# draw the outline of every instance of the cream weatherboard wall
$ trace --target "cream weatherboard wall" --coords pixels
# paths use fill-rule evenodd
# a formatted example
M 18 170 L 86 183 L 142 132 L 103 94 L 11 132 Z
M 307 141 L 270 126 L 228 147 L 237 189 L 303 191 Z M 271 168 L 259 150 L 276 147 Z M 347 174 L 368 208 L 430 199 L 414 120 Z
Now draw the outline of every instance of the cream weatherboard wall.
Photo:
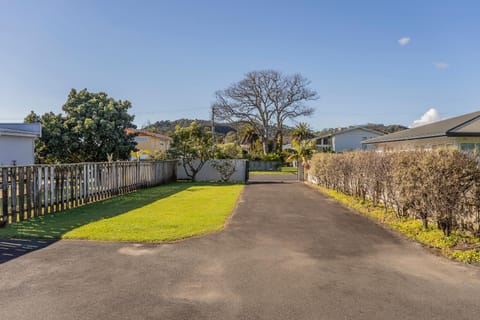
M 406 151 L 421 150 L 449 149 L 464 150 L 480 150 L 480 137 L 439 137 L 398 141 L 385 142 L 375 143 L 374 150 L 381 152 Z

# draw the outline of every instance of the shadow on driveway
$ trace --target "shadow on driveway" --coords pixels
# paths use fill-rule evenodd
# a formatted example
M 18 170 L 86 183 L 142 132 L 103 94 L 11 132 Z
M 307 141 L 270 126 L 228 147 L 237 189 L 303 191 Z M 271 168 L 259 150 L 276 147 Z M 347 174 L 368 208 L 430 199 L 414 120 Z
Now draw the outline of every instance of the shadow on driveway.
M 36 250 L 44 248 L 57 241 L 55 240 L 38 240 L 16 239 L 0 239 L 0 264 L 4 263 L 28 253 L 32 252 Z

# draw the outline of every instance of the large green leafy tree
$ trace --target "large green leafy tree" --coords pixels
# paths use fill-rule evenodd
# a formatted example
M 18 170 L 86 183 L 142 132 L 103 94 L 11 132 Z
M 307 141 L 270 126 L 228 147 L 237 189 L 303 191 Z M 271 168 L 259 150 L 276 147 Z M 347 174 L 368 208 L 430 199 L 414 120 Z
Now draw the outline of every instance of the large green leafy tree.
M 135 151 L 134 135 L 129 135 L 125 132 L 125 128 L 135 127 L 133 123 L 134 116 L 127 113 L 132 104 L 128 101 L 115 100 L 104 93 L 92 93 L 85 89 L 78 92 L 72 88 L 63 107 L 64 115 L 49 113 L 39 116 L 32 112 L 25 120 L 27 122 L 40 121 L 42 125 L 42 138 L 37 142 L 36 149 L 37 159 L 42 162 L 51 162 L 70 163 L 75 162 L 106 161 L 109 154 L 113 159 L 120 160 L 128 159 L 131 151 Z
M 42 137 L 35 140 L 35 159 L 37 163 L 46 163 L 69 162 L 65 160 L 71 146 L 71 136 L 64 124 L 64 117 L 60 114 L 55 114 L 52 112 L 46 113 L 40 117 L 32 111 L 24 120 L 28 123 L 39 122 L 42 124 Z
M 206 129 L 201 127 L 198 123 L 194 121 L 190 125 L 189 127 L 181 127 L 177 124 L 175 131 L 172 135 L 173 140 L 169 151 L 170 157 L 180 160 L 188 177 L 195 181 L 197 175 L 207 160 L 212 158 L 212 137 L 211 132 Z

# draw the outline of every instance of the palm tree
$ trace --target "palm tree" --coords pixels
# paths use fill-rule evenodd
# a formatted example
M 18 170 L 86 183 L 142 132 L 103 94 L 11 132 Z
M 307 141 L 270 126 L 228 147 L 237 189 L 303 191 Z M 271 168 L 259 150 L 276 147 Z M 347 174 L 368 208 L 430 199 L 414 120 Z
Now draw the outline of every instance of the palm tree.
M 314 137 L 313 131 L 312 130 L 308 124 L 303 122 L 301 122 L 293 129 L 292 134 L 292 140 L 299 141 L 310 139 Z
M 244 128 L 244 132 L 241 139 L 241 144 L 248 144 L 249 146 L 249 150 L 251 151 L 253 146 L 258 139 L 259 139 L 258 135 L 252 126 L 247 126 Z
M 309 161 L 311 157 L 315 151 L 315 140 L 303 140 L 297 141 L 295 138 L 292 142 L 292 147 L 294 148 L 292 153 L 286 161 L 297 161 L 298 165 L 298 177 L 300 181 L 304 181 L 304 169 L 310 169 Z

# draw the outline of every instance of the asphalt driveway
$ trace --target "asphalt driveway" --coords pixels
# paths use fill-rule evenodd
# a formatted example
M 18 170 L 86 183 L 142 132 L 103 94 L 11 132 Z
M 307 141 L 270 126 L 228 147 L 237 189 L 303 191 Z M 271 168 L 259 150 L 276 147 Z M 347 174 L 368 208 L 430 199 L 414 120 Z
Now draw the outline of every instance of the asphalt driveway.
M 300 183 L 285 182 L 281 183 L 257 183 L 246 186 L 235 214 L 223 232 L 170 244 L 142 244 L 75 241 L 59 241 L 9 260 L 0 265 L 0 319 L 272 319 L 478 319 L 480 310 L 480 269 L 449 261 L 430 253 L 416 244 L 401 238 Z

